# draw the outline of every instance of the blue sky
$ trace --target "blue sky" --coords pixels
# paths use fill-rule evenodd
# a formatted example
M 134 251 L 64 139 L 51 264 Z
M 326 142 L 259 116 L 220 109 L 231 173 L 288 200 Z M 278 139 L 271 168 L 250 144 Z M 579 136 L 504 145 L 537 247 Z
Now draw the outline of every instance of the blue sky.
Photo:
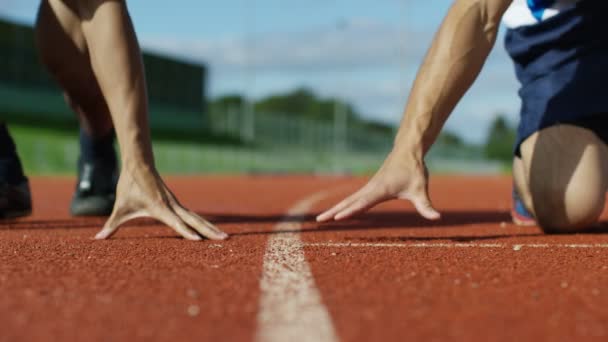
M 435 31 L 451 2 L 446 0 L 310 0 L 305 2 L 289 0 L 184 0 L 171 2 L 155 0 L 129 1 L 129 6 L 139 38 L 144 48 L 207 63 L 211 73 L 209 96 L 238 92 L 256 98 L 269 94 L 289 90 L 299 86 L 308 86 L 324 96 L 338 96 L 353 103 L 365 117 L 391 123 L 399 122 L 416 70 Z M 487 127 L 497 113 L 505 113 L 513 122 L 517 117 L 519 102 L 513 68 L 504 50 L 501 37 L 479 79 L 447 123 L 447 127 L 473 142 L 480 142 L 485 139 Z M 0 16 L 26 23 L 33 23 L 38 0 L 0 0 Z

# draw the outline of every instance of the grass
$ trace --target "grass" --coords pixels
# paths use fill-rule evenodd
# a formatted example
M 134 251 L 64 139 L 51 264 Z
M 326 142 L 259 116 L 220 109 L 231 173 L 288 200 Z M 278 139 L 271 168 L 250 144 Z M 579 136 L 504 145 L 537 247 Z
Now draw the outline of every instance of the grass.
M 158 169 L 164 174 L 187 174 L 210 173 L 235 174 L 242 173 L 331 173 L 369 174 L 374 172 L 381 164 L 387 152 L 363 152 L 351 151 L 335 154 L 333 150 L 312 150 L 298 147 L 264 146 L 246 146 L 229 139 L 219 139 L 213 136 L 205 138 L 202 134 L 196 141 L 189 139 L 178 141 L 161 136 L 155 136 L 153 146 Z M 11 124 L 10 129 L 15 139 L 26 172 L 31 175 L 67 175 L 74 174 L 79 152 L 77 129 L 62 129 L 16 124 Z M 453 159 L 441 157 L 441 153 L 432 153 L 427 160 L 430 171 L 437 173 L 505 173 L 504 164 L 466 158 Z
M 163 173 L 178 174 L 211 173 L 291 173 L 295 172 L 318 173 L 344 172 L 353 173 L 368 173 L 377 168 L 385 154 L 367 154 L 345 153 L 337 160 L 332 152 L 310 151 L 294 148 L 261 147 L 263 146 L 249 147 L 229 142 L 218 143 L 217 139 L 211 139 L 209 143 L 186 141 L 177 142 L 156 137 L 153 146 L 158 169 Z M 26 172 L 31 175 L 65 175 L 74 173 L 79 151 L 76 129 L 70 130 L 32 127 L 28 125 L 12 124 L 9 128 L 15 139 Z

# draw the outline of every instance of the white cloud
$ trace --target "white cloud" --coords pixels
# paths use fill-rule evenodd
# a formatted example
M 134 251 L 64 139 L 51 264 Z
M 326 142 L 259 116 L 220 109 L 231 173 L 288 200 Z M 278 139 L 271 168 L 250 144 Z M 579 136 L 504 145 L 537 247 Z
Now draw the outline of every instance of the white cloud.
M 351 20 L 340 29 L 332 28 L 319 28 L 296 32 L 276 32 L 256 35 L 247 39 L 240 37 L 219 37 L 202 40 L 182 40 L 170 37 L 144 37 L 144 46 L 209 64 L 212 73 L 211 94 L 216 95 L 229 91 L 244 92 L 250 96 L 259 97 L 275 92 L 281 92 L 303 85 L 309 86 L 325 96 L 338 96 L 352 102 L 365 117 L 386 122 L 398 123 L 416 70 L 426 51 L 432 37 L 432 32 L 404 31 L 397 27 L 369 20 Z M 517 88 L 512 66 L 499 40 L 478 81 L 457 108 L 447 127 L 461 134 L 469 141 L 480 142 L 485 139 L 486 129 L 497 113 L 506 113 L 514 122 L 519 104 L 516 92 Z
M 303 85 L 309 86 L 324 96 L 338 96 L 352 102 L 368 118 L 395 123 L 399 121 L 417 67 L 430 43 L 434 29 L 431 24 L 425 26 L 425 31 L 415 31 L 383 22 L 366 19 L 350 19 L 338 27 L 334 25 L 321 26 L 288 32 L 284 31 L 262 32 L 247 37 L 226 35 L 212 37 L 202 34 L 200 39 L 184 39 L 167 28 L 167 36 L 152 36 L 140 31 L 140 38 L 144 47 L 195 61 L 209 64 L 212 78 L 210 93 L 214 95 L 232 91 L 241 92 L 258 97 L 271 93 L 284 91 Z M 513 76 L 513 68 L 504 53 L 500 39 L 480 78 L 459 106 L 448 124 L 449 128 L 458 132 L 470 141 L 481 141 L 485 136 L 485 129 L 497 112 L 506 112 L 514 120 L 519 104 L 516 93 L 517 85 Z M 35 16 L 36 0 L 0 0 L 0 14 L 28 21 Z
M 276 32 L 254 35 L 247 37 L 220 37 L 211 39 L 191 40 L 183 40 L 173 37 L 146 37 L 142 39 L 145 46 L 151 49 L 166 52 L 176 53 L 191 59 L 209 62 L 213 67 L 230 69 L 238 72 L 244 68 L 252 67 L 258 70 L 323 72 L 329 69 L 338 70 L 397 66 L 419 58 L 421 49 L 426 45 L 421 43 L 429 40 L 414 32 L 404 32 L 393 26 L 368 20 L 359 20 L 348 21 L 341 28 L 329 27 L 297 32 Z

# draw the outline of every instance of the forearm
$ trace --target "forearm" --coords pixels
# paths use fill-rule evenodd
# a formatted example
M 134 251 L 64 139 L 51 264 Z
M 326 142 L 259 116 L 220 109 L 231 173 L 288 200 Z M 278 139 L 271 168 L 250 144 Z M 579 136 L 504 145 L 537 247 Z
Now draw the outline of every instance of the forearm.
M 133 166 L 154 168 L 154 164 L 148 120 L 148 108 L 144 69 L 139 46 L 124 2 L 104 1 L 90 1 L 99 4 L 90 10 L 90 19 L 83 22 L 83 29 L 88 46 L 92 66 L 109 107 L 120 147 L 123 166 L 129 168 Z
M 414 154 L 421 159 L 430 148 L 453 109 L 473 83 L 481 70 L 495 42 L 501 18 L 512 0 L 458 0 L 453 5 L 436 35 L 416 78 L 395 142 L 395 150 Z

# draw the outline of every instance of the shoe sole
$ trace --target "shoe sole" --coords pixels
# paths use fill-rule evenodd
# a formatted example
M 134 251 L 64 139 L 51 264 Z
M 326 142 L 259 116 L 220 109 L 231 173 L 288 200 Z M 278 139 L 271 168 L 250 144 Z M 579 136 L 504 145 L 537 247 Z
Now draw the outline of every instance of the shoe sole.
M 511 217 L 514 224 L 518 226 L 536 226 L 537 224 L 535 220 L 531 218 L 525 217 L 523 217 L 514 211 L 511 211 Z
M 103 197 L 95 196 L 96 197 L 78 198 L 73 200 L 70 207 L 70 212 L 72 216 L 109 216 L 112 212 L 114 204 L 114 199 L 112 198 Z
M 29 216 L 32 214 L 32 209 L 25 209 L 21 210 L 16 210 L 5 212 L 0 213 L 0 219 L 12 219 L 24 217 Z
M 27 180 L 22 183 L 17 185 L 9 185 L 11 186 L 4 185 L 2 193 L 0 212 L 0 219 L 12 219 L 31 215 L 32 211 L 31 193 L 30 192 L 29 183 Z

